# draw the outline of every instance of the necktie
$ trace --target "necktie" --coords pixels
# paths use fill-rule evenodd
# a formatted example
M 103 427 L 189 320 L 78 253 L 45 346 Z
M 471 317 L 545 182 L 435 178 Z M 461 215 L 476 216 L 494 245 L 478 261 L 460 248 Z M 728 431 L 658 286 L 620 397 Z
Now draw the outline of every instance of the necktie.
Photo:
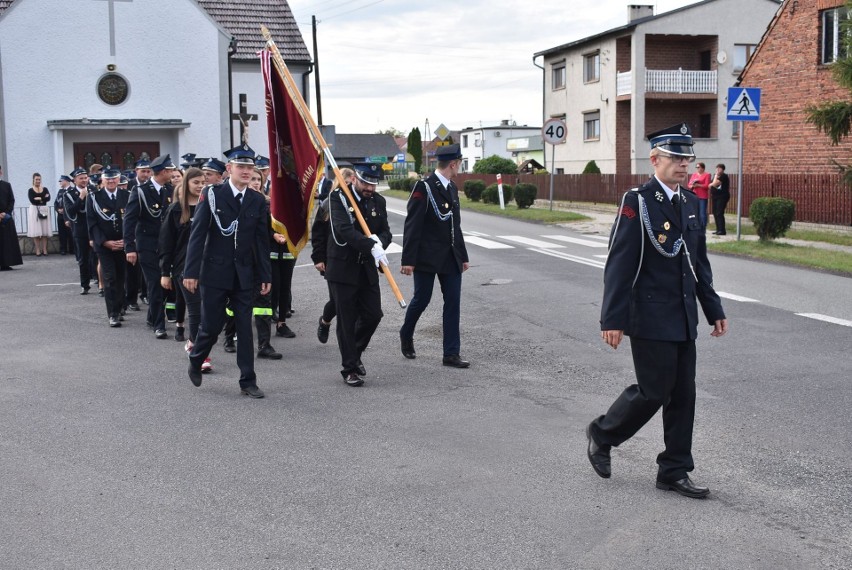
M 238 192 L 236 195 L 236 198 L 239 203 L 241 203 L 243 197 L 243 193 L 242 192 Z
M 678 218 L 680 218 L 680 197 L 679 193 L 675 193 L 672 197 L 671 201 Z
M 116 199 L 116 198 L 115 194 L 110 194 L 110 196 L 111 202 L 114 207 Z

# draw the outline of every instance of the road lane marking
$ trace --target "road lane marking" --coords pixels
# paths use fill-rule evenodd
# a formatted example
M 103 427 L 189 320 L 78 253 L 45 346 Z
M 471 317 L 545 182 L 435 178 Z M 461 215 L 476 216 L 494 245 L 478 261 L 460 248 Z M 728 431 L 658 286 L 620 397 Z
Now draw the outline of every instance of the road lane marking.
M 593 256 L 597 258 L 606 259 L 608 256 L 608 254 L 597 254 Z
M 748 303 L 760 303 L 760 301 L 755 299 L 750 298 L 729 293 L 721 292 L 716 292 L 720 297 L 736 301 Z
M 402 246 L 395 243 L 391 243 L 385 250 L 385 254 L 390 254 L 401 253 L 403 249 L 402 250 Z
M 796 315 L 808 318 L 822 321 L 830 323 L 848 327 L 852 327 L 852 321 L 837 318 L 825 315 L 814 313 L 795 313 Z
M 37 284 L 36 287 L 58 286 L 62 286 L 75 285 L 79 286 L 79 283 L 49 283 L 45 284 Z
M 467 230 L 464 230 L 463 233 L 466 236 L 488 237 L 490 235 L 479 232 Z
M 569 254 L 562 252 L 558 252 L 548 249 L 528 248 L 529 250 L 565 260 L 601 269 L 603 269 L 605 264 L 602 262 Z
M 561 235 L 539 235 L 541 237 L 564 242 L 596 248 L 606 248 L 608 243 L 603 243 L 598 241 L 594 241 Z
M 407 212 L 386 207 L 386 211 L 392 213 L 405 217 L 407 214 Z
M 514 246 L 498 242 L 492 240 L 488 240 L 477 236 L 467 236 L 464 238 L 466 244 L 471 244 L 479 246 L 488 249 L 513 249 Z
M 544 249 L 557 248 L 564 248 L 565 246 L 542 241 L 515 235 L 509 235 L 507 236 L 496 236 L 498 238 L 519 243 L 523 245 Z

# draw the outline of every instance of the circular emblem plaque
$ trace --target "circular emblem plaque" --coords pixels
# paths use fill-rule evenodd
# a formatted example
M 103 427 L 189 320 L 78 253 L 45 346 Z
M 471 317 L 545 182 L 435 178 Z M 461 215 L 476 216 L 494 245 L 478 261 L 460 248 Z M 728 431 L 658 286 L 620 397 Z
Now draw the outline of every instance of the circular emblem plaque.
M 129 86 L 127 80 L 120 75 L 113 73 L 104 74 L 98 81 L 97 88 L 98 95 L 103 102 L 109 105 L 118 105 L 124 102 L 127 98 L 129 91 Z

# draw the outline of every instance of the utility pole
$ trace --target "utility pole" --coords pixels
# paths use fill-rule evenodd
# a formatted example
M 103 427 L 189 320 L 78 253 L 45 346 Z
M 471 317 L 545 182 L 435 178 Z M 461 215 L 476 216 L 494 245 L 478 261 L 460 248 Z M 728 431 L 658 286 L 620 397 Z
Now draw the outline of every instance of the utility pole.
M 323 125 L 321 101 L 320 74 L 318 55 L 317 38 L 317 21 L 315 15 L 312 15 L 313 52 L 314 64 L 315 84 L 317 111 L 317 123 L 320 127 Z

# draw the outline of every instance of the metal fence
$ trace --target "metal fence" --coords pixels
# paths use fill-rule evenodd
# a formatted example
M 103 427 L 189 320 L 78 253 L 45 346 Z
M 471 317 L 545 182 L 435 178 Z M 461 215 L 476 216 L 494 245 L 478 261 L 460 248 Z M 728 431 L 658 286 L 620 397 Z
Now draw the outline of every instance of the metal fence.
M 21 235 L 25 235 L 28 229 L 28 219 L 29 205 L 25 206 L 20 206 L 15 208 L 13 213 L 15 226 L 18 234 Z M 56 214 L 53 206 L 48 206 L 49 210 L 48 218 L 50 223 L 51 233 L 53 234 L 57 233 L 57 225 Z
M 792 200 L 796 206 L 795 221 L 848 226 L 852 223 L 852 190 L 844 185 L 839 175 L 833 174 L 816 175 L 796 174 L 746 174 L 743 179 L 743 215 L 747 216 L 752 202 L 759 197 L 782 197 Z M 649 178 L 644 175 L 622 175 L 564 174 L 554 176 L 554 200 L 596 203 L 617 205 L 625 191 L 643 184 Z M 503 182 L 514 186 L 518 181 L 538 186 L 537 198 L 546 200 L 549 196 L 550 175 L 503 175 Z M 476 174 L 460 174 L 456 180 L 459 188 L 463 188 L 464 181 L 471 179 L 483 180 L 488 185 L 496 182 L 496 175 Z M 730 213 L 736 213 L 737 176 L 730 175 L 732 197 L 726 211 Z

